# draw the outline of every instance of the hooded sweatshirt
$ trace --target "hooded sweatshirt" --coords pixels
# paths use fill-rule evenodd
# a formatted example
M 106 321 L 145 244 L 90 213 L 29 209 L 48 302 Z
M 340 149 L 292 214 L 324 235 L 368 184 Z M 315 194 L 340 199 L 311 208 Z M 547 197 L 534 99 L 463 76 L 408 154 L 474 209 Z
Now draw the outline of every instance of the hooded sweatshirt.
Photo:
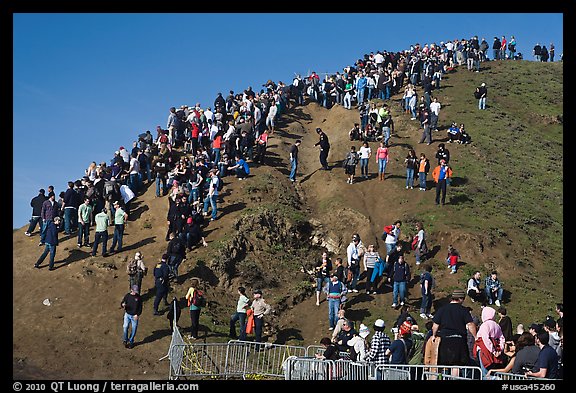
M 505 338 L 499 325 L 494 319 L 496 312 L 493 308 L 489 307 L 484 307 L 481 315 L 482 323 L 477 333 L 477 338 L 482 338 L 484 344 L 489 351 L 494 352 L 494 348 L 489 338 L 494 338 L 498 342 L 500 346 L 500 350 L 504 349 L 505 342 Z

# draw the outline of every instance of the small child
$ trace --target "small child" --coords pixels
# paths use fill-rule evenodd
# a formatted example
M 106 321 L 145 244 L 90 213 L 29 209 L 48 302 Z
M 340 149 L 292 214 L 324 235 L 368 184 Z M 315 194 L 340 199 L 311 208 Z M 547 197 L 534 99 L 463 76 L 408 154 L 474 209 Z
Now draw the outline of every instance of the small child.
M 450 274 L 455 274 L 457 271 L 457 266 L 459 258 L 459 254 L 457 250 L 451 245 L 449 245 L 448 249 L 448 253 L 447 257 L 446 262 L 448 266 L 451 270 Z

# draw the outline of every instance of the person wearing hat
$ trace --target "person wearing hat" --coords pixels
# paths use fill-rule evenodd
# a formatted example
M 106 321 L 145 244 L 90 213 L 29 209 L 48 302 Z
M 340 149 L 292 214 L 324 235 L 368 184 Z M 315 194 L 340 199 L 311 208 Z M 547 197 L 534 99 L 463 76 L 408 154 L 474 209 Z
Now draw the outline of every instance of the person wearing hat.
M 123 343 L 125 348 L 132 349 L 134 346 L 134 341 L 139 322 L 139 317 L 142 313 L 142 300 L 140 296 L 140 291 L 138 285 L 132 285 L 130 292 L 125 295 L 121 303 L 121 307 L 125 310 L 123 321 Z M 131 333 L 128 338 L 128 330 L 130 325 L 131 327 Z
M 441 201 L 442 205 L 445 205 L 446 194 L 447 190 L 447 184 L 451 179 L 453 175 L 453 171 L 448 165 L 445 159 L 440 159 L 440 164 L 433 169 L 432 176 L 436 184 L 436 191 L 435 204 L 439 205 L 441 196 Z
M 433 318 L 432 335 L 430 339 L 434 342 L 439 336 L 441 338 L 438 349 L 438 356 L 436 364 L 451 366 L 465 366 L 469 364 L 469 351 L 467 343 L 467 331 L 476 339 L 477 330 L 470 312 L 462 305 L 466 295 L 465 291 L 461 289 L 457 289 L 452 292 L 450 303 L 438 309 Z M 458 368 L 453 368 L 453 375 L 458 375 Z
M 95 231 L 95 238 L 92 249 L 91 256 L 96 256 L 97 251 L 99 243 L 102 242 L 102 256 L 105 257 L 107 256 L 107 246 L 108 234 L 107 230 L 109 223 L 109 219 L 106 207 L 103 207 L 99 213 L 95 217 L 96 226 Z
M 30 237 L 35 229 L 37 224 L 40 222 L 43 203 L 47 200 L 44 189 L 40 189 L 38 195 L 31 199 L 30 205 L 32 208 L 32 216 L 29 222 L 29 226 L 25 233 L 26 236 Z M 40 223 L 40 230 L 42 226 Z
M 50 271 L 54 270 L 54 261 L 57 247 L 58 243 L 58 227 L 60 223 L 61 217 L 57 216 L 52 220 L 48 221 L 46 226 L 45 233 L 45 248 L 43 252 L 36 262 L 34 266 L 36 268 L 40 268 L 40 264 L 44 261 L 49 252 L 50 253 L 49 266 Z
M 389 348 L 391 344 L 390 338 L 385 332 L 385 322 L 381 319 L 377 319 L 374 324 L 374 333 L 371 340 L 370 349 L 365 359 L 368 362 L 373 362 L 377 366 L 389 364 L 389 358 L 386 354 L 386 352 Z M 377 371 L 376 379 L 381 380 L 382 378 L 382 374 L 381 369 Z
M 250 308 L 253 311 L 255 327 L 254 325 L 255 333 L 255 342 L 260 343 L 262 340 L 262 334 L 264 323 L 264 316 L 269 315 L 272 310 L 271 306 L 262 298 L 262 292 L 260 289 L 256 289 L 253 294 L 254 297 Z
M 313 146 L 320 146 L 320 154 L 319 158 L 321 166 L 320 170 L 330 170 L 330 168 L 327 161 L 330 148 L 329 138 L 326 134 L 322 129 L 318 127 L 316 131 L 319 136 L 319 141 Z

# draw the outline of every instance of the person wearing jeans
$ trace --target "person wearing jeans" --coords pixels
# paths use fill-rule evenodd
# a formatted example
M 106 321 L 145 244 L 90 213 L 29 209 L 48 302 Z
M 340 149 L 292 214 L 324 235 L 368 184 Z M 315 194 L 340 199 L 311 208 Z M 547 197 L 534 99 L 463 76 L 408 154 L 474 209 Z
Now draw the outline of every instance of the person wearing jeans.
M 121 303 L 121 307 L 125 310 L 123 321 L 123 342 L 125 347 L 131 349 L 134 345 L 134 341 L 138 326 L 139 317 L 142 313 L 142 300 L 139 294 L 139 288 L 137 285 L 133 285 L 130 292 L 125 295 Z M 130 325 L 131 327 L 131 332 L 128 338 L 128 330 Z
M 238 289 L 238 294 L 239 296 L 236 308 L 236 312 L 232 316 L 230 320 L 230 332 L 229 336 L 233 339 L 237 338 L 242 341 L 246 340 L 246 330 L 247 310 L 249 307 L 249 300 L 246 294 L 246 289 L 241 286 Z M 236 334 L 235 324 L 238 320 L 240 323 L 240 333 L 238 337 Z
M 213 168 L 209 173 L 210 177 L 210 181 L 209 190 L 204 200 L 204 204 L 203 209 L 204 216 L 208 216 L 208 206 L 211 205 L 212 212 L 211 221 L 217 220 L 217 208 L 218 186 L 219 180 L 215 170 Z
M 44 260 L 48 254 L 50 254 L 49 265 L 49 270 L 54 270 L 54 262 L 56 250 L 58 243 L 58 226 L 60 222 L 60 217 L 56 216 L 54 219 L 47 222 L 45 233 L 45 248 L 43 252 L 33 267 L 38 268 Z
M 433 296 L 431 292 L 433 285 L 433 279 L 431 274 L 432 266 L 428 264 L 425 265 L 424 272 L 421 276 L 420 281 L 421 285 L 422 301 L 420 309 L 420 317 L 428 319 L 433 317 L 431 311 Z
M 394 265 L 392 269 L 392 277 L 388 279 L 394 281 L 393 288 L 393 302 L 392 307 L 395 308 L 399 305 L 403 306 L 406 298 L 407 283 L 410 279 L 410 269 L 409 265 L 405 263 L 403 255 L 400 255 Z M 400 303 L 397 303 L 399 299 Z
M 291 148 L 290 153 L 290 157 L 291 169 L 289 178 L 292 182 L 296 182 L 296 177 L 298 165 L 298 148 L 302 141 L 298 140 L 297 140 L 293 146 Z
M 251 308 L 253 312 L 255 325 L 254 327 L 255 335 L 255 342 L 260 343 L 262 340 L 262 334 L 264 323 L 264 316 L 271 314 L 271 306 L 265 302 L 265 301 L 262 297 L 262 290 L 254 290 L 254 297 L 252 303 Z M 258 349 L 261 347 L 257 347 Z
M 91 203 L 90 198 L 86 197 L 83 204 L 79 206 L 78 213 L 78 233 L 77 244 L 79 248 L 83 245 L 88 247 L 89 243 L 90 227 L 91 217 L 93 209 Z
M 123 235 L 125 227 L 125 223 L 128 218 L 128 214 L 121 208 L 118 201 L 115 201 L 113 204 L 115 211 L 114 221 L 115 227 L 114 231 L 112 244 L 109 252 L 115 252 L 116 245 L 118 245 L 117 252 L 121 252 L 123 243 Z
M 364 178 L 368 178 L 369 177 L 368 170 L 368 166 L 369 160 L 371 156 L 371 150 L 369 146 L 368 142 L 364 142 L 362 147 L 361 147 L 359 151 L 361 168 L 361 173 Z
M 108 235 L 107 228 L 109 224 L 109 221 L 107 213 L 107 208 L 103 207 L 100 213 L 96 214 L 95 219 L 96 224 L 95 235 L 95 239 L 92 250 L 91 255 L 96 256 L 97 251 L 99 243 L 102 242 L 102 256 L 107 256 L 107 245 Z
M 334 272 L 330 278 L 330 280 L 326 288 L 327 294 L 328 303 L 329 311 L 329 326 L 330 330 L 334 329 L 339 318 L 338 313 L 342 301 L 342 297 L 346 292 L 346 288 L 343 283 L 339 281 L 337 276 Z
M 406 168 L 406 189 L 410 188 L 411 189 L 413 188 L 414 180 L 414 175 L 415 169 L 417 166 L 417 162 L 418 160 L 413 149 L 410 149 L 408 154 L 405 160 Z

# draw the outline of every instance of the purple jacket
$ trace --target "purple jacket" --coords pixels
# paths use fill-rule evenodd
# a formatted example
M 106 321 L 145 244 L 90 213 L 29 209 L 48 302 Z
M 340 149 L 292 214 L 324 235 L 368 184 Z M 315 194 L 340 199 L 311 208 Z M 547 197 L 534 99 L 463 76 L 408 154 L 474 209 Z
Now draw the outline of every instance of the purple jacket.
M 43 203 L 41 211 L 41 216 L 42 220 L 52 220 L 56 217 L 59 216 L 59 209 L 58 205 L 55 200 L 53 204 L 52 204 L 50 200 L 50 198 Z

